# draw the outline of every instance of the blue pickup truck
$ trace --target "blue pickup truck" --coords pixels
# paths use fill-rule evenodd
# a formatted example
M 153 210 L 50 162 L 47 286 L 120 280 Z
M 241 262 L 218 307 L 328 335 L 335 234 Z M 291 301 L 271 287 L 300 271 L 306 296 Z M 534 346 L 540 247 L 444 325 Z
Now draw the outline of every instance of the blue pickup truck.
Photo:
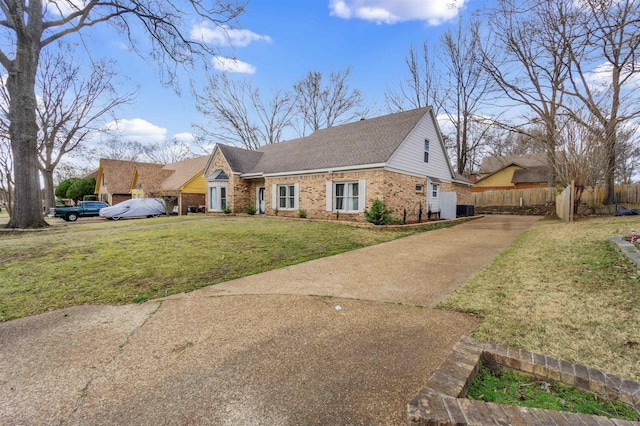
M 98 217 L 100 209 L 110 206 L 107 203 L 98 201 L 81 201 L 77 207 L 60 207 L 52 208 L 47 217 L 56 217 L 61 218 L 67 221 L 75 221 L 80 217 Z

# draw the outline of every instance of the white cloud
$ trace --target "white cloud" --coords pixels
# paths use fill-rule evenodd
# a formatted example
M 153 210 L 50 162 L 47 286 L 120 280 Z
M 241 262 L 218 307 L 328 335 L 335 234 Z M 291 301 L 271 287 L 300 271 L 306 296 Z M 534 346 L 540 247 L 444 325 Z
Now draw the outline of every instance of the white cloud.
M 225 72 L 232 72 L 250 74 L 254 74 L 256 71 L 256 67 L 252 65 L 242 61 L 232 58 L 225 57 L 217 56 L 212 59 L 215 69 Z
M 193 133 L 187 132 L 182 133 L 174 134 L 172 139 L 174 139 L 180 142 L 181 143 L 185 143 L 190 144 L 194 142 L 195 141 L 195 137 Z
M 591 90 L 599 92 L 606 91 L 610 87 L 612 80 L 613 64 L 606 62 L 596 67 L 590 72 L 586 74 L 587 82 Z M 640 73 L 636 73 L 630 77 L 628 82 L 624 84 L 631 86 L 640 87 Z M 628 65 L 626 71 L 624 68 L 621 74 L 622 78 L 628 77 L 632 65 Z M 640 63 L 636 63 L 635 69 L 639 69 Z
M 330 0 L 329 6 L 331 15 L 344 19 L 350 19 L 355 18 L 374 22 L 378 24 L 394 24 L 399 22 L 415 20 L 427 22 L 431 25 L 438 25 L 457 16 L 459 11 L 464 7 L 466 0 L 341 0 Z
M 440 129 L 443 134 L 443 135 L 450 134 L 455 131 L 455 128 L 450 118 L 447 114 L 439 114 L 435 117 L 438 122 Z
M 272 38 L 266 35 L 260 35 L 249 30 L 229 28 L 228 26 L 221 26 L 213 27 L 209 22 L 202 22 L 193 27 L 190 34 L 192 39 L 221 46 L 244 47 L 255 41 L 262 41 L 272 43 Z
M 87 0 L 46 0 L 44 3 L 46 10 L 51 13 L 58 16 L 65 17 L 74 12 L 76 12 L 84 8 L 87 4 Z
M 155 125 L 143 119 L 137 118 L 132 119 L 119 119 L 105 124 L 104 129 L 119 138 L 132 141 L 137 141 L 146 145 L 147 144 L 160 143 L 166 138 L 167 133 L 167 129 Z

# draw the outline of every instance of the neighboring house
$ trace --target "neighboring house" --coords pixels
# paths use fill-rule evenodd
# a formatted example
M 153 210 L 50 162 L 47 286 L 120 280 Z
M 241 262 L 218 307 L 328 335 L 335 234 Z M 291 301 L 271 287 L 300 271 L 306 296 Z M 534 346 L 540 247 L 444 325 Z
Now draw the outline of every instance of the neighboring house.
M 428 212 L 440 213 L 441 193 L 457 193 L 457 204 L 471 204 L 470 181 L 453 173 L 433 111 L 429 108 L 421 108 L 319 130 L 307 137 L 264 146 L 255 151 L 220 144 L 216 145 L 203 174 L 207 182 L 207 211 L 213 213 L 225 211 L 242 212 L 244 206 L 255 206 L 259 214 L 295 217 L 303 210 L 309 218 L 338 219 L 365 221 L 363 211 L 377 198 L 394 210 L 394 217 L 400 219 L 406 209 L 408 221 L 416 221 L 422 209 L 422 218 L 426 220 Z
M 96 193 L 101 201 L 105 201 L 112 205 L 131 198 L 162 198 L 166 201 L 168 210 L 172 211 L 174 206 L 180 206 L 178 210 L 180 214 L 186 214 L 188 206 L 200 207 L 205 205 L 206 182 L 202 176 L 204 168 L 210 156 L 202 156 L 165 165 L 118 160 L 101 159 L 96 184 Z
M 132 198 L 131 190 L 132 180 L 138 166 L 148 164 L 130 161 L 107 159 L 100 159 L 100 162 L 96 179 L 96 187 L 95 192 L 98 196 L 99 200 L 106 202 L 112 206 L 118 203 Z
M 546 154 L 526 154 L 528 155 L 497 157 L 489 157 L 484 159 L 481 164 L 480 171 L 480 179 L 477 180 L 472 188 L 472 192 L 480 192 L 498 190 L 526 189 L 531 188 L 548 187 L 551 176 L 551 169 L 547 164 Z
M 156 170 L 150 169 L 147 178 L 144 172 L 137 173 L 132 183 L 132 195 L 139 190 L 145 198 L 155 197 L 165 199 L 168 211 L 172 211 L 174 206 L 179 206 L 179 214 L 187 214 L 188 206 L 200 207 L 204 208 L 205 204 L 206 182 L 202 175 L 210 156 L 206 155 L 169 164 Z

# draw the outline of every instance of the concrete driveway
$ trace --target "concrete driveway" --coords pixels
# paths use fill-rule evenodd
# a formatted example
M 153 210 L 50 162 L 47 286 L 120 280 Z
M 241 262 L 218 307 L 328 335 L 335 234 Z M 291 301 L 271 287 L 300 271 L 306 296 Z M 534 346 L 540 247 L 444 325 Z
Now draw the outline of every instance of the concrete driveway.
M 538 218 L 494 215 L 451 228 L 429 232 L 367 248 L 216 285 L 201 290 L 135 305 L 75 307 L 0 324 L 0 424 L 114 425 L 127 424 L 296 425 L 301 424 L 372 425 L 405 424 L 406 403 L 419 390 L 461 336 L 470 333 L 479 322 L 475 317 L 431 308 L 506 247 Z

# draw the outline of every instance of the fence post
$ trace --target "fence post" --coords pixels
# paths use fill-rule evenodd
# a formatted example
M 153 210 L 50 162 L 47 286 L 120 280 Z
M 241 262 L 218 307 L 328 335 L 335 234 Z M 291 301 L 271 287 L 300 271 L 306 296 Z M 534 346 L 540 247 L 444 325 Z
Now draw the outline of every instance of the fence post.
M 574 221 L 574 215 L 575 195 L 575 182 L 576 181 L 572 180 L 570 186 L 570 200 L 569 221 L 570 223 Z

